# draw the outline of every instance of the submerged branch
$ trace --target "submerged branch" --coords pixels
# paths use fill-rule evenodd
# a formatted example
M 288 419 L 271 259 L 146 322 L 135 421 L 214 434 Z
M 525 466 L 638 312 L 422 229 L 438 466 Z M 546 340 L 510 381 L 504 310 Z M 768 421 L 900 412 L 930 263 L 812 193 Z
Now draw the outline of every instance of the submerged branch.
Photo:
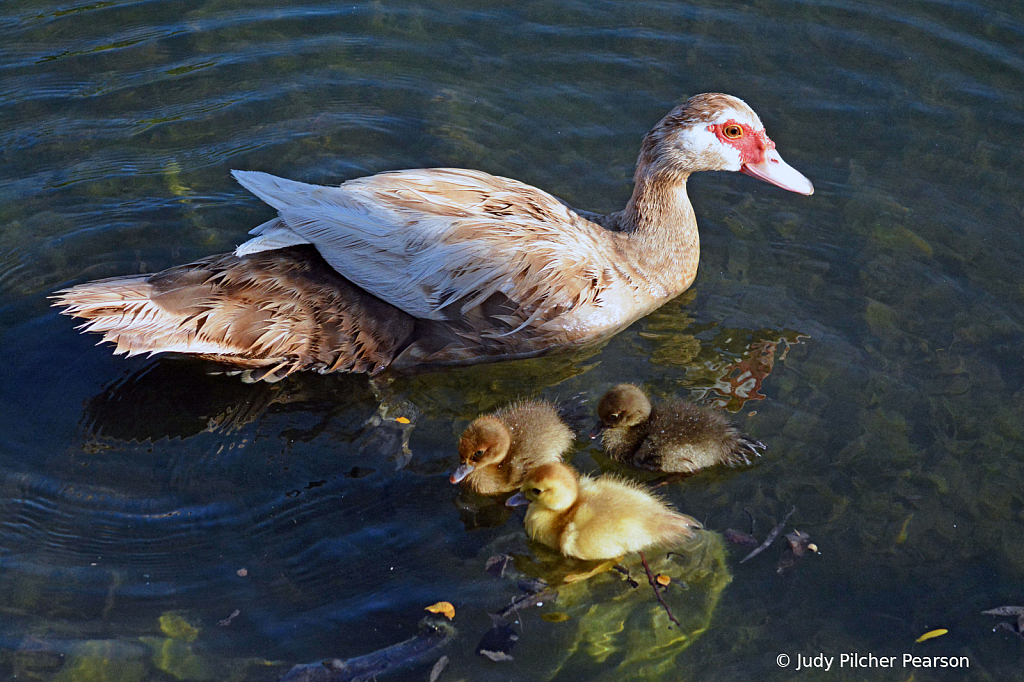
M 654 591 L 658 601 L 665 610 L 670 620 L 678 626 L 682 630 L 682 625 L 675 617 L 670 608 L 663 598 L 657 582 L 651 570 L 645 555 L 643 552 L 639 552 L 642 563 L 647 575 L 648 581 Z
M 789 519 L 795 512 L 795 505 L 786 515 L 780 523 L 769 533 L 764 542 L 753 550 L 739 562 L 741 564 L 754 557 L 769 547 L 782 531 Z

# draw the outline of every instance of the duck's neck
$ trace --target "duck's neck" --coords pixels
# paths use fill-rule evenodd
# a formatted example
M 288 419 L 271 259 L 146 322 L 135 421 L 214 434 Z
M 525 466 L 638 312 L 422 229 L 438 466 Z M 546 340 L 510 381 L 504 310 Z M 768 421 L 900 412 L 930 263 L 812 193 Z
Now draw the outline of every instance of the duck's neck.
M 689 175 L 673 171 L 648 171 L 636 173 L 634 192 L 625 209 L 615 216 L 615 227 L 619 232 L 622 246 L 629 254 L 631 264 L 649 285 L 663 289 L 661 296 L 674 296 L 687 288 L 695 279 L 699 257 L 699 239 L 695 216 L 686 192 L 686 182 Z

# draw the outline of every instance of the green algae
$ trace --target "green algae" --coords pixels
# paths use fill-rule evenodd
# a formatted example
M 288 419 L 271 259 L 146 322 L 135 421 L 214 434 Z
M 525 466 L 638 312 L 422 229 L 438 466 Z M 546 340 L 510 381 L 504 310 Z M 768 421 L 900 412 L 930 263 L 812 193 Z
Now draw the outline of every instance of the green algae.
M 84 641 L 74 646 L 64 666 L 53 678 L 53 682 L 140 682 L 149 676 L 149 668 L 146 664 L 143 647 L 112 640 Z
M 197 682 L 203 682 L 207 680 L 217 679 L 214 669 L 206 658 L 198 653 L 188 641 L 171 637 L 162 639 L 156 638 L 140 638 L 152 651 L 151 662 L 154 668 L 170 675 L 177 680 L 193 680 Z
M 588 579 L 564 584 L 564 576 L 585 571 L 601 563 L 572 561 L 538 546 L 534 558 L 517 560 L 516 566 L 531 575 L 543 577 L 552 585 L 557 585 L 558 598 L 553 603 L 556 626 L 550 631 L 555 639 L 555 666 L 542 675 L 548 680 L 579 679 L 579 675 L 596 680 L 674 680 L 679 659 L 710 627 L 717 606 L 732 577 L 727 565 L 724 544 L 719 534 L 704 532 L 667 555 L 665 550 L 652 549 L 646 553 L 652 574 L 671 577 L 669 584 L 661 589 L 663 598 L 679 624 L 672 622 L 665 607 L 658 603 L 638 555 L 629 556 L 621 562 L 638 585 L 634 587 L 616 571 L 606 571 Z

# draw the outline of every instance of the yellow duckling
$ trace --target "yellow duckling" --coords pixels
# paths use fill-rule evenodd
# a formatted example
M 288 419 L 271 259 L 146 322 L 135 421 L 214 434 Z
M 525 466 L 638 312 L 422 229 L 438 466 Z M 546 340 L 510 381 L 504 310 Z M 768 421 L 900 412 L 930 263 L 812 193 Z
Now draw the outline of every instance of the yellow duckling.
M 458 447 L 461 464 L 450 476 L 451 483 L 462 483 L 477 493 L 486 494 L 497 494 L 519 489 L 528 471 L 542 464 L 561 461 L 562 455 L 571 445 L 576 435 L 563 421 L 558 406 L 546 401 L 531 400 L 514 403 L 491 414 L 479 417 L 470 424 L 461 436 Z
M 611 559 L 659 545 L 674 545 L 694 535 L 693 529 L 703 528 L 695 518 L 674 511 L 664 502 L 643 489 L 637 484 L 606 475 L 598 478 L 578 475 L 573 469 L 562 463 L 548 463 L 531 470 L 524 481 L 520 492 L 505 502 L 510 506 L 530 503 L 525 520 L 526 532 L 531 539 L 558 550 L 564 555 L 586 560 Z
M 705 468 L 720 464 L 731 466 L 748 465 L 767 446 L 738 431 L 718 410 L 681 400 L 673 401 L 652 408 L 651 402 L 641 389 L 632 384 L 619 384 L 603 396 L 598 407 L 599 422 L 590 433 L 592 439 L 603 433 L 603 447 L 610 458 L 638 468 L 669 473 L 691 474 Z

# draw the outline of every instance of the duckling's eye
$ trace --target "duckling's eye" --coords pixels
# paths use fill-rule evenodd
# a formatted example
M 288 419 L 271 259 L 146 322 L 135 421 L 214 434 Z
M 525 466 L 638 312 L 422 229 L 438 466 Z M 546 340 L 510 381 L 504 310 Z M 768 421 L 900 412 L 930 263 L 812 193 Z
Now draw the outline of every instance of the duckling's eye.
M 479 459 L 482 458 L 485 452 L 485 449 L 480 449 L 471 456 L 474 461 Z
M 541 489 L 537 488 L 533 488 L 531 491 L 532 495 L 538 496 L 542 493 Z
M 742 137 L 744 132 L 742 126 L 735 124 L 729 124 L 723 128 L 723 134 L 726 138 L 733 139 L 738 139 Z

